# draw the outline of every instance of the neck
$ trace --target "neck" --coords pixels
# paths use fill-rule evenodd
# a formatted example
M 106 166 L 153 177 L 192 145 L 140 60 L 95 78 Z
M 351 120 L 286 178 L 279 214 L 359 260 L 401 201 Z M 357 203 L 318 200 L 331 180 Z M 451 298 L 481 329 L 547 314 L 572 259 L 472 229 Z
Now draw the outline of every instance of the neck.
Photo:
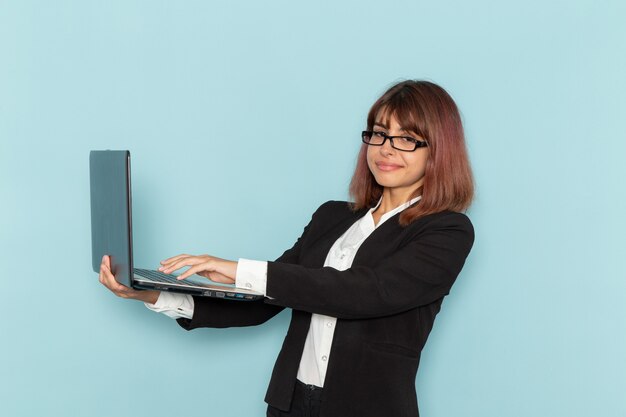
M 382 213 L 386 213 L 403 204 L 409 201 L 413 195 L 414 191 L 418 188 L 407 190 L 402 190 L 386 188 L 383 191 L 382 200 L 377 210 L 375 211 Z

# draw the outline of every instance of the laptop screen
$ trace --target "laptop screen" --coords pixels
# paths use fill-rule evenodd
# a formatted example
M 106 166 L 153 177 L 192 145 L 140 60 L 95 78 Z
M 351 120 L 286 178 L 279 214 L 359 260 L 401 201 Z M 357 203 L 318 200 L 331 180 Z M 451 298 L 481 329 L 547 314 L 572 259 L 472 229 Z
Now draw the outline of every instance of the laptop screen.
M 116 151 L 90 151 L 90 183 L 91 205 L 92 257 L 92 267 L 95 272 L 99 272 L 102 257 L 106 254 L 111 256 L 111 269 L 119 283 L 131 287 L 132 255 L 132 242 L 130 172 L 130 152 L 126 150 Z

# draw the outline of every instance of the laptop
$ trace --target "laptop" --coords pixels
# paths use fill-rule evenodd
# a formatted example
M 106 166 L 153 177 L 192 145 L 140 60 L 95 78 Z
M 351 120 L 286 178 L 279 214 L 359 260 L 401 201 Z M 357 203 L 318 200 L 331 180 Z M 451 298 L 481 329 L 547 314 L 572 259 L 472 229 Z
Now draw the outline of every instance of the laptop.
M 117 281 L 125 286 L 137 289 L 167 291 L 193 295 L 244 301 L 257 300 L 263 298 L 262 294 L 254 291 L 238 288 L 233 285 L 218 284 L 196 274 L 184 280 L 177 280 L 175 275 L 167 274 L 154 270 L 134 268 L 133 261 L 132 226 L 132 209 L 130 167 L 130 152 L 126 150 L 115 151 L 111 150 L 97 151 L 90 151 L 90 174 L 92 253 L 92 269 L 98 273 L 103 255 L 109 255 L 111 260 L 111 269 Z

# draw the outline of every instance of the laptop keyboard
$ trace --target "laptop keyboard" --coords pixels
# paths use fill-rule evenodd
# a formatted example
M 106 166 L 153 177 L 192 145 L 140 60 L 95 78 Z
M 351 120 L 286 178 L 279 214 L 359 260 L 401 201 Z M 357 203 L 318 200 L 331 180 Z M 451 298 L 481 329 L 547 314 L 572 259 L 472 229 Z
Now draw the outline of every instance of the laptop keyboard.
M 160 272 L 161 271 L 134 268 L 134 273 L 138 275 L 149 279 L 153 281 L 165 283 L 170 283 L 179 285 L 194 286 L 198 286 L 198 284 L 191 283 L 184 280 L 177 280 L 175 275 L 167 274 Z
M 247 301 L 262 298 L 262 295 L 250 294 L 242 294 L 244 293 L 234 291 L 234 287 L 225 286 L 223 290 L 216 290 L 206 284 L 190 282 L 183 280 L 177 280 L 175 275 L 167 274 L 154 270 L 150 270 L 135 268 L 134 273 L 139 276 L 146 278 L 153 282 L 159 282 L 167 284 L 175 284 L 179 286 L 186 286 L 194 288 L 192 289 L 185 289 L 184 291 L 179 287 L 180 292 L 186 293 L 194 290 L 202 295 L 235 300 L 242 300 Z M 176 286 L 169 286 L 168 291 L 175 291 Z

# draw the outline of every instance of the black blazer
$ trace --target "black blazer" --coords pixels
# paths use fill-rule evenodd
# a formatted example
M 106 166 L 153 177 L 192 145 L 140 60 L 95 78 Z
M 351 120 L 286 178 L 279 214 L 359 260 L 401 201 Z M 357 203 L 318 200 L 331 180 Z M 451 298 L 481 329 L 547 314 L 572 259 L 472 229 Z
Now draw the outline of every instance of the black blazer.
M 464 214 L 449 211 L 425 216 L 404 227 L 398 223 L 399 213 L 389 219 L 374 231 L 359 248 L 351 268 L 341 271 L 323 265 L 331 246 L 352 224 L 366 213 L 367 208 L 353 213 L 346 202 L 331 201 L 320 206 L 294 246 L 275 261 L 268 264 L 267 295 L 273 299 L 246 303 L 194 296 L 195 307 L 193 319 L 178 319 L 179 324 L 188 330 L 200 327 L 224 327 L 256 325 L 265 322 L 286 307 L 293 309 L 291 323 L 274 368 L 265 401 L 278 409 L 289 411 L 300 360 L 311 319 L 311 312 L 338 317 L 322 396 L 320 417 L 418 416 L 415 382 L 421 351 L 430 332 L 444 296 L 448 294 L 473 245 L 474 235 L 472 224 Z

